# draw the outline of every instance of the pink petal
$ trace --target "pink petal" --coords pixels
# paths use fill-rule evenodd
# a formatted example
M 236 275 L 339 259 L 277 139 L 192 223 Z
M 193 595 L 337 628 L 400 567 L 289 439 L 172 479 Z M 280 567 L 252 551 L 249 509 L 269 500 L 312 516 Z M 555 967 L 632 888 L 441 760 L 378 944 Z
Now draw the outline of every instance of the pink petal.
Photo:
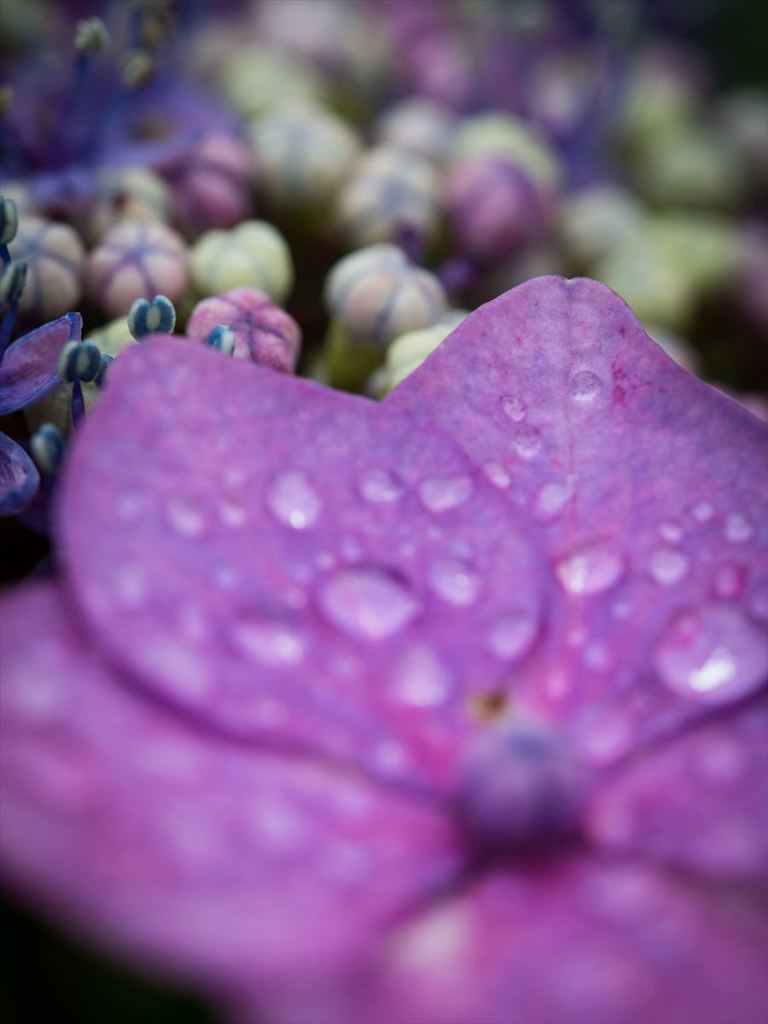
M 763 629 L 768 613 L 768 475 L 765 471 L 766 428 L 735 403 L 678 367 L 646 335 L 626 305 L 607 288 L 593 281 L 544 277 L 524 284 L 470 315 L 416 372 L 391 393 L 386 402 L 447 431 L 505 492 L 511 508 L 527 521 L 549 566 L 544 615 L 549 625 L 518 672 L 517 703 L 536 713 L 567 722 L 593 761 L 603 763 L 622 756 L 644 736 L 651 737 L 757 690 L 768 678 L 768 652 Z
M 0 416 L 21 409 L 38 400 L 61 383 L 58 371 L 59 357 L 62 349 L 70 340 L 80 340 L 82 321 L 79 313 L 68 313 L 58 319 L 45 324 L 12 343 L 6 351 L 0 365 Z
M 7 883 L 51 910 L 66 926 L 157 971 L 178 973 L 198 985 L 281 983 L 285 975 L 309 978 L 361 959 L 397 913 L 444 882 L 454 868 L 451 832 L 429 808 L 317 761 L 253 751 L 225 741 L 142 696 L 94 652 L 92 638 L 73 622 L 57 585 L 31 585 L 4 598 L 0 743 L 0 858 Z
M 124 353 L 114 366 L 105 395 L 77 435 L 63 477 L 58 532 L 69 591 L 104 650 L 152 691 L 231 733 L 324 750 L 417 785 L 449 776 L 476 721 L 469 699 L 477 692 L 509 688 L 512 667 L 542 627 L 538 614 L 539 572 L 508 505 L 447 438 L 414 424 L 395 410 L 232 359 L 181 340 L 157 337 Z
M 282 1000 L 267 1005 L 270 1024 L 491 1024 L 728 1024 L 765 1020 L 768 1007 L 765 965 L 768 948 L 765 911 L 755 894 L 707 887 L 642 866 L 576 863 L 545 866 L 516 874 L 499 872 L 477 881 L 469 890 L 405 926 L 370 970 L 338 988 L 294 987 Z M 255 1019 L 252 1007 L 239 1018 L 244 1024 Z

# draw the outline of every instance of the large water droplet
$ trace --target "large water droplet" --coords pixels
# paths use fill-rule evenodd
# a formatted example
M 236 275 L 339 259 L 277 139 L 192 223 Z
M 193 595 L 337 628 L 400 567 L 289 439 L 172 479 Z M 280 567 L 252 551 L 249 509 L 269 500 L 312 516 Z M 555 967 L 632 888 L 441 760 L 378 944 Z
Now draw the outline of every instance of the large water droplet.
M 570 381 L 569 390 L 571 398 L 575 401 L 582 404 L 590 404 L 597 398 L 602 390 L 602 383 L 596 374 L 591 371 L 585 370 L 575 374 Z
M 715 513 L 714 506 L 708 501 L 704 500 L 695 504 L 692 509 L 693 518 L 698 522 L 703 524 L 711 521 Z
M 357 567 L 336 573 L 323 584 L 319 597 L 320 606 L 325 615 L 335 626 L 351 635 L 371 640 L 380 640 L 397 632 L 420 613 L 421 605 L 406 583 L 391 572 L 373 567 Z
M 439 513 L 458 506 L 466 502 L 472 494 L 474 486 L 470 477 L 463 475 L 450 477 L 430 478 L 423 481 L 419 488 L 419 495 L 422 502 L 429 511 Z
M 684 528 L 677 520 L 668 520 L 661 523 L 659 527 L 659 534 L 667 543 L 676 544 L 680 542 L 684 535 Z
M 735 544 L 740 544 L 748 542 L 752 537 L 754 532 L 752 526 L 748 520 L 743 514 L 738 513 L 734 513 L 727 516 L 725 523 L 725 536 L 728 541 Z
M 595 542 L 576 549 L 555 564 L 555 574 L 558 581 L 567 592 L 574 595 L 594 595 L 608 590 L 620 580 L 624 572 L 624 559 L 615 546 L 605 542 Z
M 650 556 L 648 570 L 652 578 L 657 582 L 663 585 L 671 585 L 681 580 L 687 573 L 689 564 L 688 559 L 682 552 L 673 549 L 665 548 L 656 551 Z
M 527 409 L 527 405 L 520 396 L 503 396 L 501 402 L 503 411 L 508 417 L 514 421 L 519 422 L 525 417 Z
M 450 675 L 447 669 L 430 648 L 420 644 L 409 649 L 398 662 L 392 680 L 393 693 L 399 699 L 409 704 L 419 707 L 430 707 L 439 705 L 445 701 L 450 688 Z
M 193 538 L 202 535 L 205 529 L 205 519 L 199 509 L 183 499 L 172 499 L 166 507 L 167 520 L 178 535 L 185 537 Z
M 536 617 L 529 612 L 520 610 L 508 613 L 497 621 L 491 628 L 487 636 L 487 644 L 492 653 L 502 660 L 511 661 L 518 659 L 530 649 L 536 636 L 538 625 Z
M 239 650 L 248 657 L 266 665 L 277 667 L 286 667 L 298 664 L 303 660 L 305 652 L 305 641 L 303 635 L 297 630 L 284 623 L 243 618 L 233 628 L 232 637 Z
M 573 485 L 569 482 L 553 482 L 543 486 L 536 495 L 534 510 L 535 517 L 542 522 L 549 522 L 557 518 L 573 495 Z
M 669 688 L 680 695 L 711 703 L 733 701 L 757 690 L 768 679 L 768 644 L 762 633 L 731 605 L 709 605 L 680 614 L 666 630 L 655 652 L 654 663 L 659 675 Z
M 505 489 L 511 484 L 511 477 L 504 467 L 499 462 L 489 462 L 484 465 L 483 469 L 490 482 L 500 489 Z
M 512 443 L 514 448 L 518 455 L 525 459 L 532 459 L 540 452 L 542 445 L 542 440 L 540 431 L 535 427 L 529 424 L 521 423 L 514 430 L 512 434 Z
M 224 525 L 233 528 L 238 528 L 244 525 L 247 519 L 247 511 L 243 505 L 233 501 L 226 500 L 221 502 L 218 509 L 220 517 Z
M 464 562 L 459 559 L 446 559 L 436 560 L 431 566 L 429 572 L 429 584 L 433 591 L 445 601 L 456 606 L 469 606 L 475 601 L 481 585 L 481 577 Z
M 280 474 L 273 483 L 267 495 L 267 506 L 279 523 L 297 530 L 307 529 L 315 523 L 320 513 L 321 505 L 320 500 L 303 473 L 296 471 L 287 471 Z
M 404 487 L 389 470 L 381 468 L 374 468 L 364 473 L 360 480 L 360 492 L 365 499 L 374 504 L 389 504 L 398 501 L 404 493 Z

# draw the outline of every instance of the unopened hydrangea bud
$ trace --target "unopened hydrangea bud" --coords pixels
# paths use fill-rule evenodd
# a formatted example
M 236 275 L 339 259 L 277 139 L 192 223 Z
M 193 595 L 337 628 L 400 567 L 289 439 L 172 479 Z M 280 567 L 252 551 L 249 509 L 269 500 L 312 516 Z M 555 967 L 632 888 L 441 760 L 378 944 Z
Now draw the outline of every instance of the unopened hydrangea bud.
M 634 175 L 638 188 L 651 203 L 658 206 L 724 210 L 736 207 L 743 198 L 748 180 L 745 166 L 738 158 L 731 147 L 724 145 L 716 133 L 692 127 L 648 139 L 638 152 L 633 162 Z
M 5 305 L 18 301 L 24 289 L 28 270 L 27 262 L 21 260 L 13 260 L 0 271 L 0 304 Z
M 101 360 L 102 354 L 97 345 L 89 341 L 70 341 L 62 348 L 59 360 L 59 374 L 64 382 L 71 383 L 82 381 L 87 382 L 92 381 L 96 378 L 101 368 Z
M 90 294 L 106 313 L 115 317 L 127 313 L 137 296 L 148 299 L 157 294 L 166 295 L 174 304 L 182 298 L 189 284 L 188 261 L 185 244 L 177 233 L 163 224 L 123 221 L 114 226 L 90 254 L 86 273 Z
M 641 230 L 644 217 L 644 210 L 631 193 L 616 185 L 602 184 L 583 189 L 564 201 L 559 214 L 559 231 L 561 240 L 569 257 L 578 268 L 587 269 L 598 259 L 606 255 L 614 245 L 627 241 Z
M 97 17 L 91 17 L 78 22 L 75 29 L 74 44 L 77 50 L 84 53 L 93 54 L 100 52 L 108 47 L 110 40 L 109 33 L 103 21 Z
M 325 287 L 325 300 L 328 310 L 350 337 L 382 347 L 400 334 L 436 323 L 443 317 L 446 306 L 446 298 L 441 284 L 433 274 L 409 262 L 404 252 L 393 245 L 381 244 L 355 252 L 343 258 L 332 268 Z
M 385 146 L 405 151 L 429 160 L 439 162 L 447 153 L 456 119 L 444 106 L 427 98 L 419 97 L 407 100 L 385 111 L 377 125 L 377 140 Z
M 121 72 L 123 82 L 128 89 L 137 89 L 149 84 L 155 73 L 155 64 L 150 54 L 142 50 L 133 50 L 126 55 L 122 63 Z
M 175 219 L 189 236 L 196 237 L 202 230 L 233 227 L 247 217 L 251 207 L 251 189 L 252 157 L 246 142 L 231 133 L 216 131 L 207 134 L 194 145 L 170 176 L 173 192 Z
M 321 94 L 321 85 L 306 63 L 295 61 L 284 53 L 261 47 L 248 45 L 228 52 L 227 59 L 222 64 L 219 76 L 219 85 L 225 96 L 238 112 L 247 117 L 255 116 L 287 103 L 310 101 Z
M 339 195 L 336 211 L 336 222 L 346 238 L 355 246 L 366 246 L 378 242 L 399 241 L 410 232 L 423 238 L 431 233 L 435 225 L 437 212 L 437 176 L 431 164 L 422 158 L 391 147 L 381 147 L 368 152 L 359 160 Z
M 461 123 L 454 137 L 451 156 L 455 162 L 467 158 L 494 157 L 506 159 L 522 170 L 541 187 L 554 188 L 558 186 L 561 174 L 557 160 L 553 152 L 543 139 L 528 125 L 516 118 L 504 113 L 487 113 L 466 118 Z
M 229 356 L 233 355 L 236 344 L 236 336 L 234 331 L 230 328 L 223 324 L 219 324 L 210 332 L 206 339 L 206 345 Z
M 78 223 L 84 237 L 92 243 L 99 242 L 113 226 L 122 221 L 166 223 L 170 218 L 172 202 L 171 191 L 163 179 L 148 169 L 137 167 L 105 169 L 99 176 L 93 200 L 88 205 Z
M 14 201 L 10 199 L 2 197 L 0 200 L 0 245 L 8 245 L 16 235 L 18 228 L 18 212 L 17 207 Z
M 293 285 L 293 265 L 289 248 L 282 235 L 270 223 L 254 220 L 245 222 L 230 231 L 212 231 L 205 233 L 198 239 L 191 252 L 192 275 L 198 292 L 205 296 L 216 295 L 241 286 L 256 288 L 265 292 L 276 302 L 283 302 Z
M 360 144 L 354 132 L 344 121 L 332 114 L 314 106 L 297 106 L 276 109 L 267 113 L 252 124 L 250 135 L 254 156 L 257 185 L 273 203 L 311 205 L 322 202 L 332 196 L 348 173 L 360 150 Z
M 383 395 L 389 392 L 421 365 L 453 330 L 452 325 L 443 322 L 434 325 L 405 333 L 396 338 L 387 350 L 385 363 L 379 379 L 379 392 Z
M 30 449 L 35 462 L 42 473 L 48 475 L 56 473 L 62 462 L 64 451 L 64 439 L 58 428 L 53 423 L 43 423 L 32 435 L 30 441 Z
M 85 249 L 77 232 L 69 225 L 33 217 L 21 217 L 17 235 L 10 244 L 9 249 L 13 259 L 22 259 L 28 264 L 27 285 L 21 297 L 19 308 L 21 313 L 27 313 L 42 320 L 52 319 L 76 307 L 81 297 L 83 272 L 85 261 Z

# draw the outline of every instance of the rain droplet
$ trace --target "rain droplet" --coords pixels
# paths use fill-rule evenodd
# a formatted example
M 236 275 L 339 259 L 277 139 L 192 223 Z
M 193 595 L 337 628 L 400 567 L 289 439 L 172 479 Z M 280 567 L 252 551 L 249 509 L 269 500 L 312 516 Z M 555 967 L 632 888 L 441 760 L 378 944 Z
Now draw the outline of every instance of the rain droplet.
M 678 522 L 673 520 L 669 520 L 662 523 L 659 528 L 659 534 L 663 540 L 671 544 L 675 544 L 680 542 L 684 535 L 684 527 Z
M 512 420 L 518 422 L 524 418 L 527 410 L 527 406 L 524 400 L 518 396 L 504 396 L 501 401 L 503 412 Z
M 516 452 L 524 459 L 532 459 L 540 452 L 542 445 L 542 440 L 540 431 L 535 427 L 528 424 L 521 423 L 515 429 L 512 435 L 512 443 Z
M 451 680 L 448 670 L 429 647 L 422 645 L 411 648 L 405 653 L 396 666 L 392 681 L 393 693 L 397 698 L 417 707 L 431 707 L 443 704 L 448 694 Z
M 709 501 L 702 501 L 694 505 L 692 511 L 692 515 L 696 521 L 703 524 L 711 521 L 715 513 L 714 507 Z
M 371 503 L 378 504 L 389 504 L 398 501 L 404 493 L 404 488 L 389 470 L 381 468 L 373 468 L 362 475 L 359 486 L 362 496 Z
M 654 664 L 661 678 L 669 688 L 680 695 L 711 703 L 732 701 L 755 691 L 764 683 L 768 672 L 768 645 L 763 635 L 732 605 L 709 605 L 679 615 L 666 630 L 655 653 Z
M 511 478 L 507 471 L 500 463 L 494 462 L 489 462 L 483 466 L 484 472 L 492 484 L 501 489 L 507 488 L 511 482 Z
M 530 649 L 536 636 L 538 625 L 536 617 L 529 612 L 521 610 L 509 613 L 498 620 L 491 628 L 487 636 L 487 644 L 491 652 L 499 658 L 506 661 L 510 661 L 518 659 Z
M 688 559 L 682 552 L 666 548 L 654 552 L 650 557 L 648 569 L 651 576 L 656 582 L 665 585 L 671 585 L 681 580 L 687 573 L 689 564 Z
M 592 403 L 599 395 L 602 390 L 602 385 L 600 379 L 593 372 L 587 370 L 576 373 L 570 381 L 570 396 L 575 401 L 584 404 Z
M 380 640 L 399 631 L 421 612 L 421 605 L 406 583 L 391 572 L 371 567 L 358 567 L 339 572 L 328 578 L 322 587 L 319 597 L 320 606 L 326 617 L 337 627 L 350 635 L 370 640 Z
M 429 511 L 439 513 L 458 506 L 466 502 L 472 494 L 474 486 L 470 477 L 462 475 L 452 477 L 430 478 L 423 481 L 419 488 L 419 495 L 422 502 Z
M 753 528 L 745 516 L 739 513 L 734 513 L 727 516 L 725 524 L 725 536 L 727 540 L 735 544 L 747 543 L 753 536 Z
M 247 512 L 244 506 L 235 502 L 229 501 L 222 501 L 219 506 L 219 514 L 222 521 L 225 525 L 233 528 L 237 528 L 243 525 L 247 519 Z
M 312 526 L 318 518 L 321 506 L 319 498 L 303 474 L 298 471 L 286 471 L 278 476 L 271 486 L 267 496 L 267 506 L 279 523 L 297 530 L 305 529 Z
M 603 542 L 596 542 L 578 548 L 557 562 L 555 566 L 555 574 L 558 581 L 567 592 L 574 595 L 594 595 L 608 590 L 620 580 L 624 572 L 624 559 L 613 545 Z
M 298 664 L 303 660 L 305 652 L 305 642 L 301 633 L 284 623 L 254 619 L 241 619 L 234 627 L 232 637 L 239 650 L 248 657 L 262 664 L 275 667 L 286 667 Z
M 474 602 L 478 594 L 481 584 L 481 577 L 465 563 L 457 559 L 441 559 L 436 561 L 431 565 L 429 573 L 429 584 L 433 591 L 444 600 L 449 603 L 460 607 L 469 606 Z
M 181 499 L 172 499 L 166 509 L 168 521 L 174 530 L 180 535 L 186 537 L 199 537 L 205 530 L 205 520 L 201 512 L 191 504 Z
M 535 517 L 542 522 L 548 522 L 557 518 L 573 495 L 573 487 L 570 482 L 556 483 L 545 484 L 539 491 L 535 499 L 534 510 Z

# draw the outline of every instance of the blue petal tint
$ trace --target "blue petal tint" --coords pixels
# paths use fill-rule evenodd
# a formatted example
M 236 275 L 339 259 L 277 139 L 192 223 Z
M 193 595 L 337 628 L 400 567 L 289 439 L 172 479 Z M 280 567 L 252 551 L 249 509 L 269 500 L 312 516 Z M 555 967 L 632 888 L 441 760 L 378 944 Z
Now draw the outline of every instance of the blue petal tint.
M 69 341 L 81 339 L 82 319 L 79 313 L 71 312 L 34 330 L 13 343 L 7 350 L 0 368 L 0 415 L 16 411 L 35 402 L 61 383 L 58 367 L 61 351 Z
M 14 515 L 23 510 L 32 500 L 39 485 L 39 474 L 32 460 L 20 446 L 5 434 L 0 433 L 0 516 Z

